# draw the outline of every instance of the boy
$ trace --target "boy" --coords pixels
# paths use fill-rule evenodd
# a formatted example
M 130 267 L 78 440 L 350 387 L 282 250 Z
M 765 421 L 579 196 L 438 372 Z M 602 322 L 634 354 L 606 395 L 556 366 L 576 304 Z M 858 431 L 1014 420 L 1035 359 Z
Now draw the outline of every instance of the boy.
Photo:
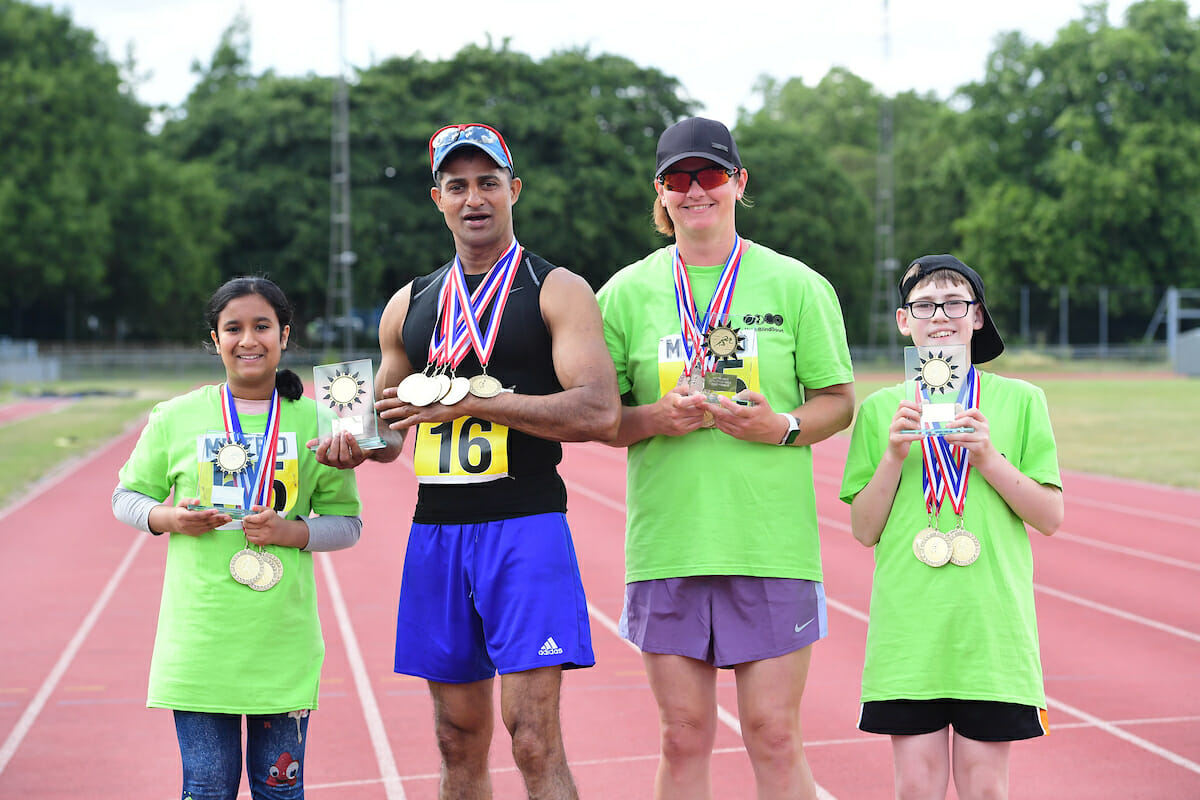
M 896 798 L 944 797 L 952 769 L 960 800 L 1007 797 L 1009 743 L 1047 733 L 1032 579 L 1032 553 L 1025 523 L 1046 535 L 1054 534 L 1064 515 L 1056 449 L 1043 392 L 1032 384 L 978 371 L 973 365 L 962 383 L 961 409 L 950 427 L 972 427 L 974 431 L 927 438 L 902 431 L 920 429 L 920 405 L 903 397 L 903 385 L 882 389 L 863 402 L 854 427 L 840 496 L 851 505 L 852 535 L 865 546 L 875 547 L 875 565 L 863 678 L 859 729 L 892 736 Z M 918 346 L 969 345 L 972 365 L 988 362 L 1003 352 L 1003 343 L 984 304 L 984 285 L 977 273 L 952 255 L 932 255 L 914 260 L 900 280 L 897 328 Z M 921 546 L 931 536 L 947 542 L 932 549 Z

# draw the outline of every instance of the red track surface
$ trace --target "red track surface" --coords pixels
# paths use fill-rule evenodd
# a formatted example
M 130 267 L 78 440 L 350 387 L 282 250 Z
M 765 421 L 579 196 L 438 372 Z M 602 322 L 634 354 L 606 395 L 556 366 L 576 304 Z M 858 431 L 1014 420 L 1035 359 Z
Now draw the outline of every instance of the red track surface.
M 1195 493 L 1070 473 L 1067 480 L 1067 519 L 1060 535 L 1035 541 L 1037 597 L 1052 736 L 1013 746 L 1011 795 L 1021 799 L 1196 798 L 1200 793 L 1200 497 Z M 179 795 L 179 762 L 170 713 L 143 707 L 166 543 L 113 521 L 107 500 L 136 433 L 122 437 L 0 517 L 0 799 L 168 800 Z M 407 466 L 367 464 L 358 474 L 366 508 L 363 540 L 352 550 L 317 556 L 321 612 L 328 649 L 319 711 L 311 722 L 306 778 L 311 799 L 436 798 L 438 764 L 431 729 L 431 706 L 422 682 L 391 673 L 394 610 L 415 485 Z M 599 445 L 568 445 L 563 471 L 571 491 L 569 515 L 591 605 L 597 667 L 566 674 L 562 699 L 566 744 L 582 796 L 592 798 L 649 798 L 657 759 L 657 716 L 638 654 L 614 632 L 622 601 L 624 454 Z M 831 635 L 816 645 L 804 710 L 808 757 L 826 797 L 853 800 L 891 797 L 889 742 L 854 730 L 872 558 L 847 532 L 848 509 L 836 499 L 847 440 L 837 437 L 815 449 Z M 733 676 L 724 674 L 718 688 L 724 720 L 713 762 L 717 798 L 752 798 L 751 771 L 737 732 Z M 492 758 L 496 799 L 524 797 L 505 732 L 498 723 Z M 264 622 L 263 637 L 287 636 Z
M 74 398 L 41 398 L 37 399 L 21 400 L 0 404 L 0 426 L 8 424 L 30 416 L 47 414 L 55 412 L 75 402 Z

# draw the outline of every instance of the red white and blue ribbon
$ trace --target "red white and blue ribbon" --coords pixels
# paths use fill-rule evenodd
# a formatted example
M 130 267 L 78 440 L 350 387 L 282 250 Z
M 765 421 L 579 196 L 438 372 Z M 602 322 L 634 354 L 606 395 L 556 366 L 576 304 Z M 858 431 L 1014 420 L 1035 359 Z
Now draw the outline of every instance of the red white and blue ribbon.
M 257 459 L 251 459 L 245 476 L 238 475 L 234 478 L 243 489 L 245 503 L 244 508 L 248 511 L 255 505 L 271 508 L 274 484 L 273 474 L 279 435 L 280 401 L 277 389 L 273 389 L 268 405 L 268 415 L 261 448 Z M 227 382 L 221 394 L 223 420 L 226 433 L 230 440 L 246 446 L 246 440 L 236 408 L 236 402 Z
M 686 267 L 676 245 L 671 246 L 675 291 L 683 345 L 687 357 L 684 370 L 684 375 L 690 375 L 694 365 L 700 364 L 702 374 L 714 371 L 716 360 L 706 349 L 704 334 L 714 326 L 727 324 L 742 254 L 742 240 L 735 234 L 735 241 L 703 316 L 699 316 Z
M 473 346 L 481 365 L 486 365 L 494 348 L 500 323 L 523 251 L 516 239 L 489 271 L 484 280 L 468 298 L 465 276 L 458 255 L 454 260 L 443 281 L 439 296 L 439 318 L 431 336 L 429 361 L 440 365 L 449 364 L 456 369 Z M 481 333 L 478 322 L 494 299 L 495 303 L 486 331 Z
M 952 445 L 940 436 L 926 436 L 922 438 L 923 488 L 927 511 L 931 514 L 938 514 L 947 495 L 956 514 L 962 517 L 970 470 L 969 453 L 965 447 Z M 980 380 L 976 368 L 972 365 L 957 396 L 957 402 L 964 409 L 978 408 L 980 399 Z

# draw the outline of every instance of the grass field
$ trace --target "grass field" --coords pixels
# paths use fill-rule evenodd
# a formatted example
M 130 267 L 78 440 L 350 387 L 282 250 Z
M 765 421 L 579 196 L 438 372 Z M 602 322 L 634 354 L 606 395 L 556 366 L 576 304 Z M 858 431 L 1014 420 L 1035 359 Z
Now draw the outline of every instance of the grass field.
M 1083 372 L 1007 369 L 1002 366 L 994 371 L 1033 382 L 1045 391 L 1059 452 L 1060 466 L 1065 469 L 1190 488 L 1200 489 L 1200 381 L 1155 371 L 1133 372 L 1102 370 Z M 900 375 L 861 374 L 856 382 L 856 396 L 860 403 L 876 389 L 899 382 Z
M 1001 360 L 993 371 L 1033 381 L 1045 390 L 1058 443 L 1061 466 L 1065 469 L 1200 489 L 1200 380 L 1171 376 L 1161 367 L 1134 371 L 1124 365 L 1088 363 L 1085 367 L 1042 360 Z M 159 381 L 139 377 L 21 387 L 21 391 L 0 386 L 0 405 L 31 394 L 77 395 L 76 401 L 56 413 L 31 417 L 0 425 L 0 509 L 31 485 L 136 424 L 155 403 L 182 392 L 204 379 L 175 378 Z M 855 384 L 859 403 L 878 388 L 898 382 L 899 372 L 861 371 Z

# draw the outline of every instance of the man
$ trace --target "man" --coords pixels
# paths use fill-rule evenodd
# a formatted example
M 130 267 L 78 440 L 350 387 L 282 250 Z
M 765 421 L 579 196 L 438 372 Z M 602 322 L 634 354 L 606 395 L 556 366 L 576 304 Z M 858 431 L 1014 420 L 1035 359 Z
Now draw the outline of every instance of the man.
M 613 438 L 619 423 L 619 396 L 595 296 L 584 279 L 522 249 L 515 237 L 511 211 L 523 188 L 502 135 L 484 124 L 460 124 L 438 130 L 428 145 L 434 180 L 431 197 L 453 235 L 457 254 L 451 262 L 397 291 L 384 310 L 379 331 L 382 361 L 375 381 L 387 447 L 365 453 L 348 434 L 320 444 L 318 458 L 337 467 L 354 467 L 368 457 L 385 462 L 397 458 L 407 430 L 415 430 L 414 466 L 420 485 L 407 549 L 398 614 L 395 671 L 427 679 L 434 703 L 436 733 L 442 759 L 440 797 L 458 799 L 491 797 L 488 756 L 492 732 L 493 675 L 501 674 L 501 714 L 530 798 L 577 798 L 562 742 L 558 707 L 562 669 L 594 665 L 585 597 L 565 516 L 565 487 L 556 470 L 563 442 Z

